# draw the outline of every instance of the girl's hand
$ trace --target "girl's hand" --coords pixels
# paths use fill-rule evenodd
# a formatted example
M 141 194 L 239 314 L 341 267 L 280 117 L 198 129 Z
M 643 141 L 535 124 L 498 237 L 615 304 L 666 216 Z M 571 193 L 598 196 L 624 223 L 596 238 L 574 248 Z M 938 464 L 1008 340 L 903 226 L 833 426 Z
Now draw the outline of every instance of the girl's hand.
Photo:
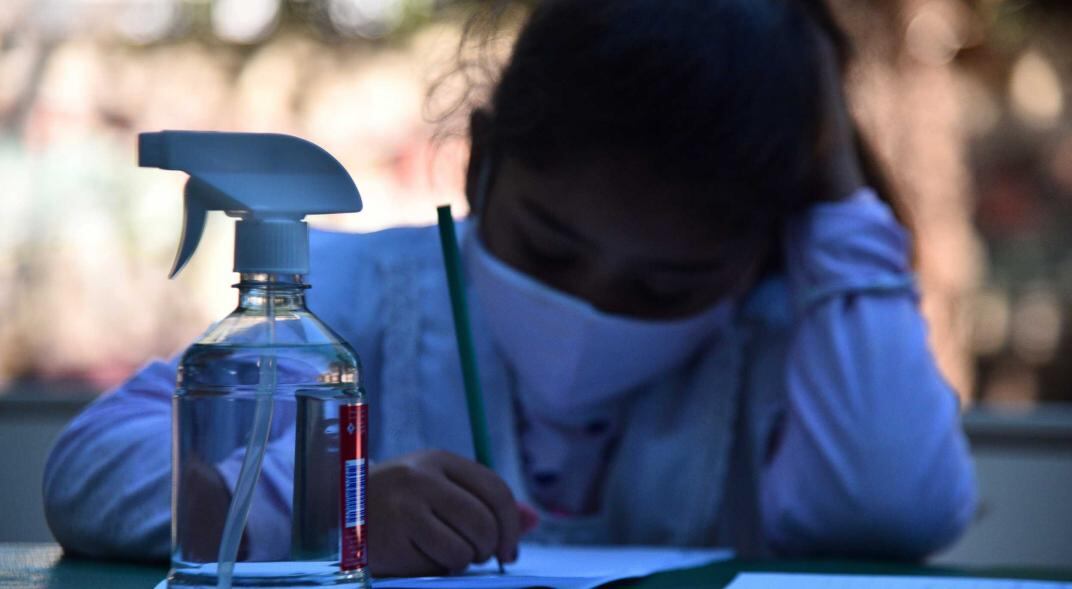
M 857 132 L 847 106 L 842 78 L 835 50 L 831 42 L 824 37 L 819 43 L 821 77 L 819 81 L 821 117 L 815 164 L 808 188 L 814 195 L 813 201 L 839 201 L 849 197 L 866 184 L 859 157 Z
M 227 484 L 217 467 L 200 460 L 194 459 L 185 464 L 180 474 L 181 484 L 184 491 L 179 497 L 181 504 L 178 513 L 177 525 L 184 551 L 183 558 L 195 562 L 215 562 L 219 555 L 219 548 L 232 496 Z M 242 534 L 237 560 L 241 561 L 248 559 L 248 527 Z
M 515 562 L 523 517 L 508 486 L 492 471 L 468 459 L 443 451 L 422 451 L 370 467 L 368 483 L 368 542 L 371 572 L 375 576 L 409 576 L 438 575 L 463 571 L 470 563 L 481 563 L 496 555 L 502 563 Z

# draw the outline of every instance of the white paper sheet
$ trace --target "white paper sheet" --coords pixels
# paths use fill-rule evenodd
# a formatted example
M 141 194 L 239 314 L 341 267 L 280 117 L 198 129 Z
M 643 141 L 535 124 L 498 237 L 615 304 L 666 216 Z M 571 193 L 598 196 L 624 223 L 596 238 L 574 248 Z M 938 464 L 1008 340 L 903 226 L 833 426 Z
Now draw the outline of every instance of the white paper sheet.
M 725 589 L 921 589 L 1072 589 L 1072 583 L 1040 581 L 982 579 L 974 578 L 876 576 L 844 575 L 780 574 L 757 573 L 742 573 Z
M 373 589 L 519 589 L 540 588 L 563 589 L 591 589 L 618 580 L 644 576 L 664 571 L 701 566 L 734 557 L 732 551 L 712 549 L 682 549 L 659 547 L 575 547 L 522 544 L 519 551 L 519 561 L 505 566 L 506 575 L 499 575 L 494 560 L 471 568 L 462 575 L 442 577 L 403 578 L 374 580 Z M 166 581 L 162 581 L 155 589 L 166 589 Z
M 728 550 L 698 549 L 680 549 L 660 547 L 602 547 L 548 546 L 521 544 L 518 562 L 506 565 L 506 575 L 498 575 L 495 560 L 469 569 L 465 574 L 459 576 L 374 580 L 374 589 L 517 589 L 539 587 L 558 589 L 590 589 L 618 580 L 643 576 L 670 570 L 695 567 L 730 558 L 734 555 Z

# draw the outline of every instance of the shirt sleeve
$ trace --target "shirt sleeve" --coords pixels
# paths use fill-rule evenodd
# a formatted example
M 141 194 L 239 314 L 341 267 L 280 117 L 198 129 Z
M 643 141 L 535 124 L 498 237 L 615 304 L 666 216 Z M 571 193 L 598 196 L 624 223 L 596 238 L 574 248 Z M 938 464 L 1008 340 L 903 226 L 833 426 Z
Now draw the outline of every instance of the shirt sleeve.
M 43 494 L 46 516 L 53 535 L 67 551 L 88 556 L 142 560 L 166 560 L 170 548 L 171 422 L 171 396 L 175 387 L 176 362 L 153 361 L 116 390 L 106 394 L 93 403 L 67 426 L 54 445 L 45 468 Z
M 964 530 L 974 511 L 976 499 L 972 464 L 960 424 L 958 399 L 940 374 L 926 343 L 926 331 L 908 261 L 909 239 L 886 205 L 867 189 L 846 201 L 816 205 L 789 224 L 785 244 L 791 296 L 797 308 L 797 323 L 787 361 L 788 410 L 761 478 L 761 510 L 764 535 L 775 552 L 793 556 L 837 555 L 919 558 L 951 543 Z

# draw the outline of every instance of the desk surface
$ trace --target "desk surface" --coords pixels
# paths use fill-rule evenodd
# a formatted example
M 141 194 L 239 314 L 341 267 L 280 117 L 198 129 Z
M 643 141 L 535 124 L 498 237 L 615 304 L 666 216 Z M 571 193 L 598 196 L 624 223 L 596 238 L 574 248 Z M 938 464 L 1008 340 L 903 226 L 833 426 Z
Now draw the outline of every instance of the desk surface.
M 56 544 L 32 544 L 0 543 L 0 589 L 124 589 L 129 588 L 150 589 L 166 575 L 166 567 L 95 561 L 63 557 L 61 550 Z M 752 562 L 733 560 L 696 569 L 660 574 L 622 586 L 647 589 L 681 587 L 723 587 L 742 571 L 911 575 L 1002 577 L 1072 581 L 1072 570 L 1002 569 L 976 569 L 966 570 L 875 562 L 819 561 Z

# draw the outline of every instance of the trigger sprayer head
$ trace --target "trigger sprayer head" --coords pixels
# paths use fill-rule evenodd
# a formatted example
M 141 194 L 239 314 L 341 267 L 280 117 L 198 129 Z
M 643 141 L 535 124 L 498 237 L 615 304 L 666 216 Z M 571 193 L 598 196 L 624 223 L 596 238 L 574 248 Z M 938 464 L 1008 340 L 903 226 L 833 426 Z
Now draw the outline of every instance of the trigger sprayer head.
M 188 262 L 199 244 L 208 211 L 219 210 L 237 217 L 234 271 L 303 274 L 308 273 L 308 229 L 303 220 L 306 215 L 361 211 L 362 205 L 358 190 L 349 175 L 337 160 L 320 147 L 297 137 L 274 134 L 175 131 L 139 134 L 139 166 L 186 171 L 190 176 L 184 189 L 184 215 L 182 239 L 169 277 L 174 277 Z

